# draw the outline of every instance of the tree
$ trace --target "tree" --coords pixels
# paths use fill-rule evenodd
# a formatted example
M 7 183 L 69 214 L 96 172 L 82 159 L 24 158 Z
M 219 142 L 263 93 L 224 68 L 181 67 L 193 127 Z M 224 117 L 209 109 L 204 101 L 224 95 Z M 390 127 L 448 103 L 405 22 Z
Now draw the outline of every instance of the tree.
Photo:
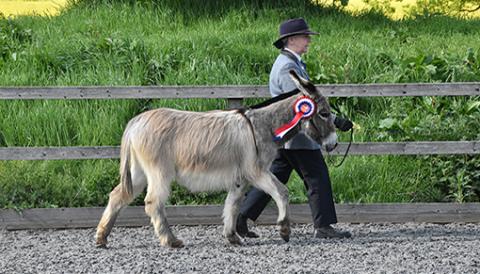
M 478 0 L 417 0 L 415 6 L 410 10 L 410 14 L 414 15 L 418 15 L 431 16 L 443 14 L 444 15 L 467 16 L 472 13 L 480 10 L 480 1 Z
M 480 0 L 416 0 L 415 4 L 410 6 L 407 12 L 409 14 L 412 16 L 419 16 L 417 15 L 425 16 L 446 15 L 463 16 L 467 16 L 480 11 Z M 374 9 L 381 11 L 388 14 L 394 12 L 394 8 L 392 11 L 392 1 L 380 0 L 361 0 L 368 4 Z M 395 0 L 398 2 L 402 2 L 402 0 Z

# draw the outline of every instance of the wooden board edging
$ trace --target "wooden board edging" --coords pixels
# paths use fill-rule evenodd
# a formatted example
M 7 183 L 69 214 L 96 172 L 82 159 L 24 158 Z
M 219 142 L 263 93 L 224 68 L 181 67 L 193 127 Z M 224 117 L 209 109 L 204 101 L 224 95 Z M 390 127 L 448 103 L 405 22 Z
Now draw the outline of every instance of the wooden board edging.
M 450 223 L 454 222 L 471 223 L 480 223 L 480 203 L 377 203 L 373 204 L 337 204 L 336 209 L 339 223 L 405 223 L 409 222 L 420 223 Z M 104 209 L 103 207 L 90 207 L 88 208 L 44 208 L 28 209 L 21 211 L 16 211 L 12 209 L 0 209 L 0 229 L 12 230 L 29 229 L 91 228 L 96 226 Z M 223 205 L 205 205 L 201 206 L 167 206 L 167 215 L 170 225 L 215 225 L 222 224 L 222 216 Z M 150 224 L 142 206 L 134 206 L 123 209 L 116 222 L 115 226 L 146 226 Z M 311 223 L 310 207 L 306 204 L 291 204 L 291 211 L 292 222 L 300 224 Z M 277 216 L 277 209 L 273 206 L 268 206 L 256 223 L 261 224 L 275 224 Z

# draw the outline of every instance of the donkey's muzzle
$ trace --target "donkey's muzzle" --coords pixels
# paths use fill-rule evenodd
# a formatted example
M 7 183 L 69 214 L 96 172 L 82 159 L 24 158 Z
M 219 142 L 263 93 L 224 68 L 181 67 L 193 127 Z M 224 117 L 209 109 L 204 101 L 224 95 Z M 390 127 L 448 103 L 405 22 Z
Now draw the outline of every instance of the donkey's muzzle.
M 325 148 L 327 152 L 331 152 L 332 151 L 337 147 L 338 143 L 333 143 L 335 144 L 331 144 L 325 145 Z
M 329 152 L 336 148 L 338 144 L 337 139 L 337 135 L 335 132 L 331 132 L 326 138 L 322 140 L 322 144 L 326 151 Z

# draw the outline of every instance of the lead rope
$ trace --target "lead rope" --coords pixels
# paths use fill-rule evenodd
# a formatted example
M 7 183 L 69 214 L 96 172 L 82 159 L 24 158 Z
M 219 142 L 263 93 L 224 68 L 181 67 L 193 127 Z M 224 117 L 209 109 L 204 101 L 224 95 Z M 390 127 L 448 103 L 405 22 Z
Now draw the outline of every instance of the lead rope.
M 343 163 L 345 160 L 347 156 L 352 143 L 353 138 L 353 134 L 354 128 L 352 127 L 350 131 L 350 140 L 347 148 L 343 157 L 341 161 L 338 165 L 334 165 L 334 167 L 340 167 Z M 342 114 L 339 108 L 332 104 L 331 106 L 336 112 L 337 110 L 338 115 L 340 115 Z M 332 162 L 333 164 L 333 161 Z
M 340 167 L 344 162 L 347 156 L 349 151 L 352 144 L 353 136 L 353 130 L 354 132 L 353 126 L 350 131 L 350 140 L 344 155 L 341 161 L 338 165 L 334 165 L 334 167 Z M 333 161 L 332 162 L 333 164 Z

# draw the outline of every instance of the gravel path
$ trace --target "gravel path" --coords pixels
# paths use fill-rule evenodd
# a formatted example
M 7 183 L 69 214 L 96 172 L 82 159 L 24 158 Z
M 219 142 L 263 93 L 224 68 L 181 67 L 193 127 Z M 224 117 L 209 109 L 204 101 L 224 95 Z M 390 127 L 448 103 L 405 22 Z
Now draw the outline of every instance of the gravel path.
M 353 238 L 345 240 L 312 239 L 312 225 L 294 225 L 290 243 L 283 243 L 274 226 L 257 226 L 253 229 L 263 236 L 258 239 L 247 239 L 242 247 L 232 247 L 223 241 L 221 226 L 173 226 L 174 233 L 186 243 L 184 249 L 172 249 L 161 247 L 156 240 L 152 227 L 130 228 L 115 227 L 109 239 L 109 249 L 98 249 L 94 247 L 94 229 L 60 230 L 0 231 L 0 273 L 480 273 L 480 224 L 338 224 L 337 228 L 348 230 L 353 233 Z

